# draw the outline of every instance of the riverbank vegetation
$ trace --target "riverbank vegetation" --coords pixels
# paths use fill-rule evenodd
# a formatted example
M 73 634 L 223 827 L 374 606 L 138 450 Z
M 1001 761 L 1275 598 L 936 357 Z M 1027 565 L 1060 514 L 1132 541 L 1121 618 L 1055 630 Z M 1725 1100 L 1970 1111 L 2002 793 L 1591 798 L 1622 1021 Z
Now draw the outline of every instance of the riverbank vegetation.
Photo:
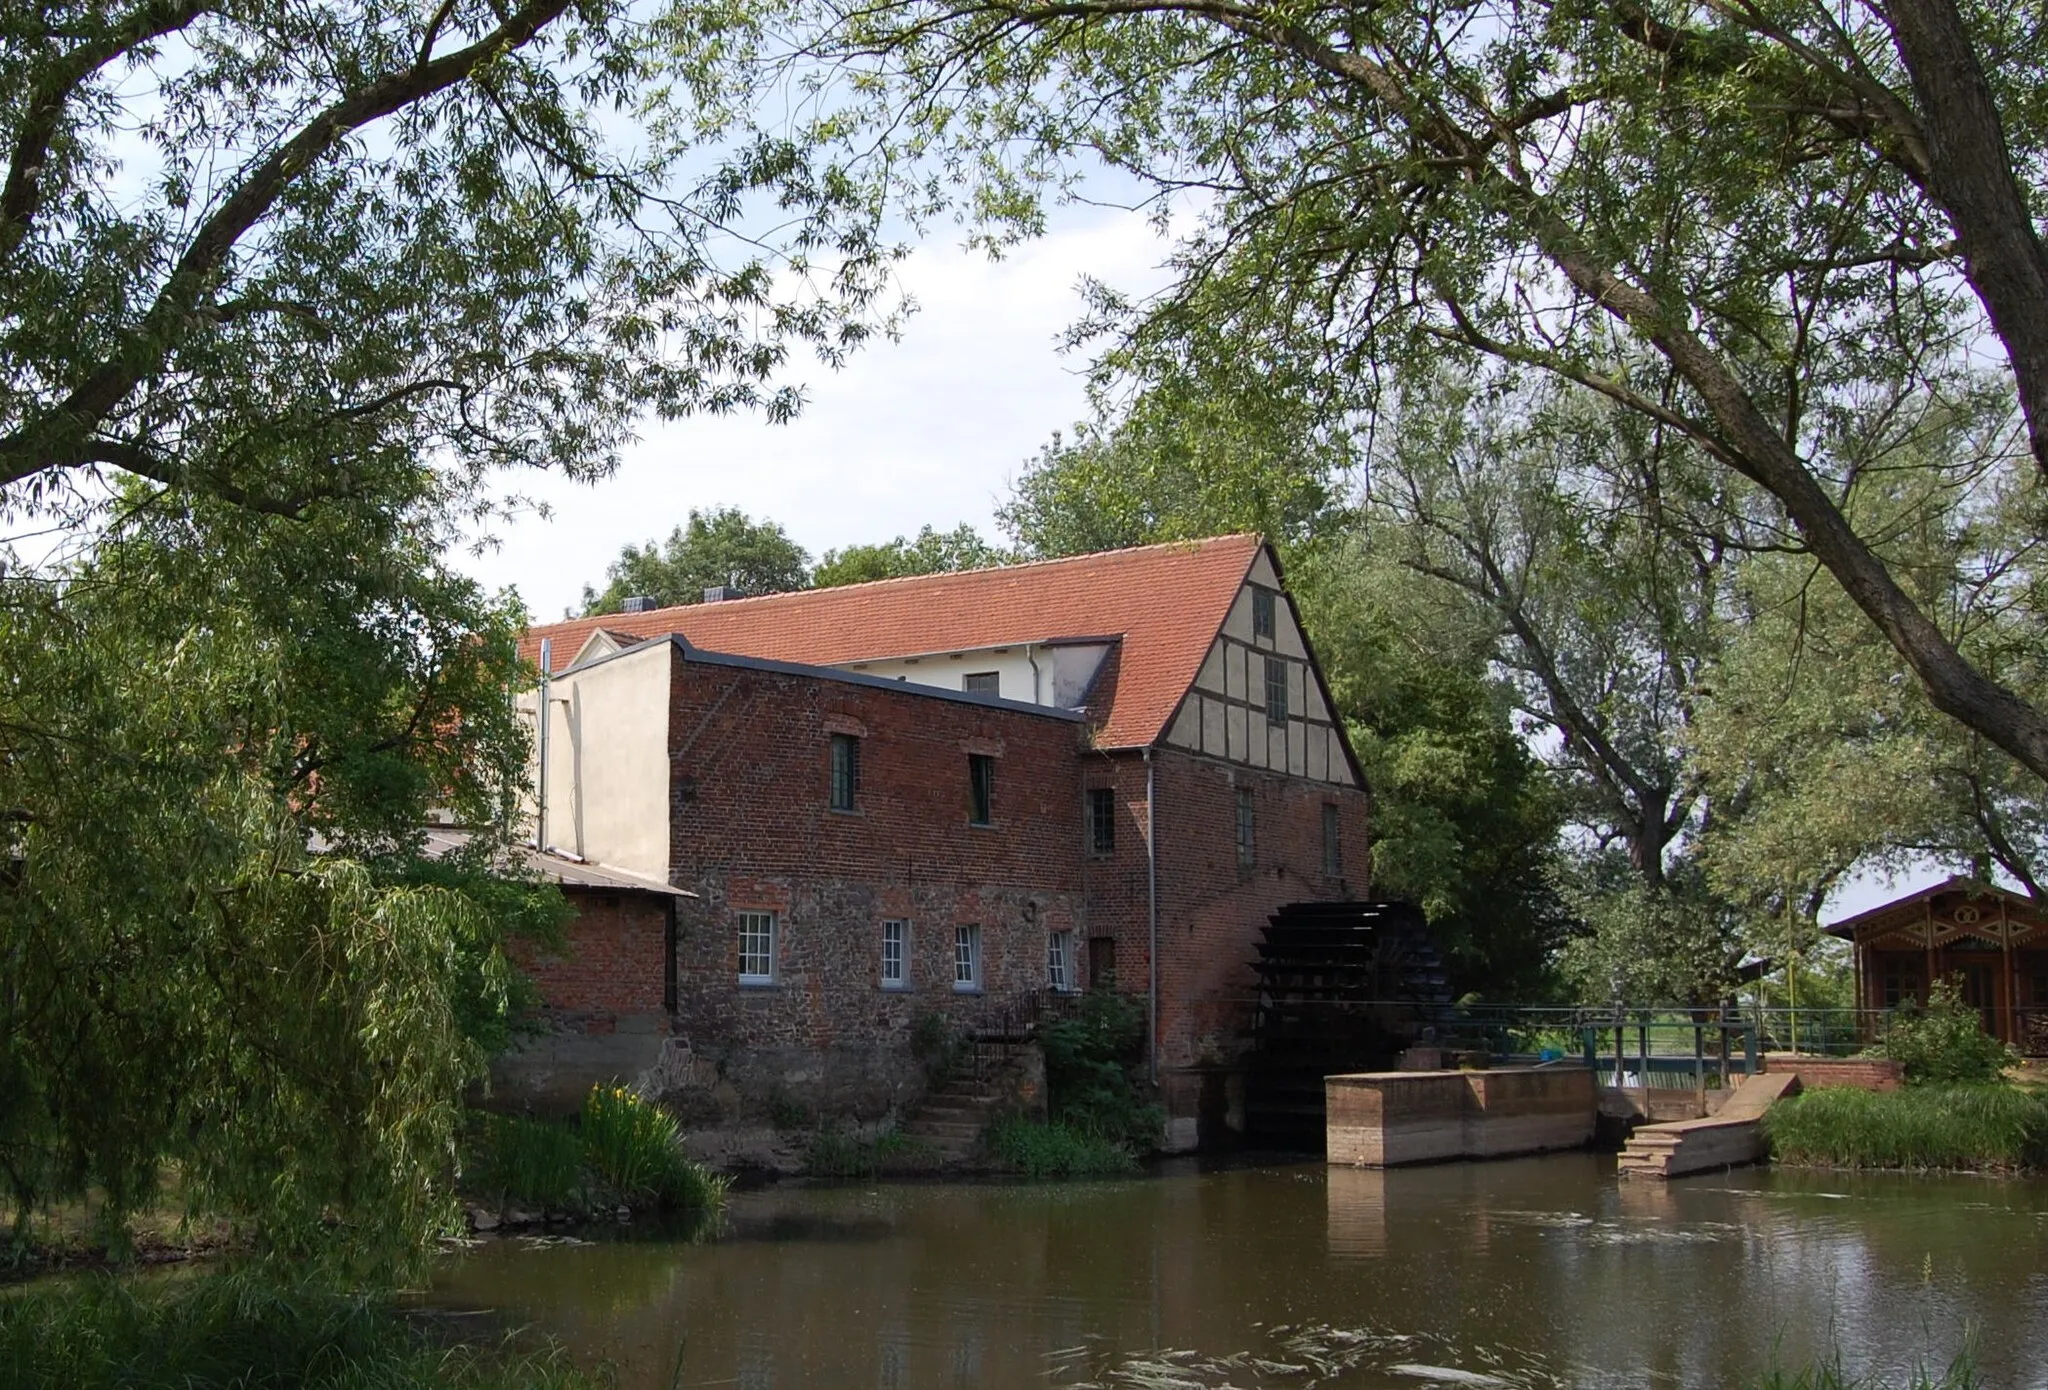
M 1983 1383 L 1977 1372 L 1973 1351 L 1967 1345 L 1941 1372 L 1930 1372 L 1922 1366 L 1902 1376 L 1856 1375 L 1844 1370 L 1838 1354 L 1791 1369 L 1775 1366 L 1749 1383 L 1749 1390 L 1979 1390 Z
M 594 1390 L 603 1382 L 578 1369 L 559 1348 L 527 1345 L 501 1334 L 478 1339 L 471 1326 L 456 1331 L 431 1317 L 405 1312 L 386 1298 L 270 1282 L 243 1272 L 140 1282 L 97 1275 L 48 1281 L 0 1298 L 0 1385 L 88 1390 L 253 1390 L 257 1387 L 306 1387 L 310 1390 Z
M 655 1211 L 715 1211 L 723 1200 L 728 1180 L 684 1155 L 677 1123 L 668 1112 L 621 1086 L 596 1086 L 590 1091 L 574 1123 L 479 1112 L 470 1115 L 462 1187 L 465 1194 L 499 1212 L 512 1208 L 583 1215 L 624 1207 Z
M 2048 1167 L 2048 1093 L 1996 1083 L 1911 1086 L 1888 1094 L 1844 1087 L 1813 1090 L 1772 1105 L 1763 1121 L 1774 1162 L 1850 1168 L 2013 1172 Z
M 1143 1055 L 1145 1003 L 1111 988 L 1089 989 L 1071 1014 L 1043 1023 L 1039 1035 L 1046 1071 L 1047 1119 L 1042 1122 L 1018 1115 L 1000 1116 L 983 1135 L 984 1150 L 999 1164 L 1035 1178 L 1103 1176 L 1135 1171 L 1139 1158 L 1158 1148 L 1164 1120 L 1162 1108 L 1144 1098 L 1137 1073 Z

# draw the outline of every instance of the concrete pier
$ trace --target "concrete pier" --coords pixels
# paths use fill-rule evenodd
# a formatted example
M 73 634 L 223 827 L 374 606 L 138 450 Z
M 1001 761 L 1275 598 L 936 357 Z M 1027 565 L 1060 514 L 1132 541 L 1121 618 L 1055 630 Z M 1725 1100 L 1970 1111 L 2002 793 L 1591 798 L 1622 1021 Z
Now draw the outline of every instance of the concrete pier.
M 1597 1105 L 1593 1072 L 1573 1065 L 1490 1070 L 1385 1072 L 1326 1077 L 1326 1155 L 1331 1165 L 1382 1167 L 1456 1159 L 1530 1154 L 1581 1147 L 1593 1137 Z

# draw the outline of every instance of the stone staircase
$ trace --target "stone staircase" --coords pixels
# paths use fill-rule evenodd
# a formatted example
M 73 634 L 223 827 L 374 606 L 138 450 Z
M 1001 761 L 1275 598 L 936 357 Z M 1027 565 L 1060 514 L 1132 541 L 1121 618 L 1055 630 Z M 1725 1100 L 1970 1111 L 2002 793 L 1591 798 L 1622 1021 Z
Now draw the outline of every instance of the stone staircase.
M 1798 1076 L 1787 1073 L 1765 1073 L 1744 1079 L 1713 1117 L 1640 1126 L 1630 1136 L 1619 1159 L 1618 1169 L 1622 1177 L 1664 1179 L 1758 1162 L 1768 1155 L 1761 1124 L 1763 1114 L 1774 1102 L 1799 1090 Z
M 935 1167 L 957 1168 L 978 1159 L 981 1136 L 991 1119 L 1006 1105 L 1016 1106 L 1019 1099 L 1019 1072 L 1025 1068 L 1024 1045 L 1002 1041 L 980 1041 L 969 1045 L 974 1049 L 926 1094 L 900 1132 L 931 1150 Z

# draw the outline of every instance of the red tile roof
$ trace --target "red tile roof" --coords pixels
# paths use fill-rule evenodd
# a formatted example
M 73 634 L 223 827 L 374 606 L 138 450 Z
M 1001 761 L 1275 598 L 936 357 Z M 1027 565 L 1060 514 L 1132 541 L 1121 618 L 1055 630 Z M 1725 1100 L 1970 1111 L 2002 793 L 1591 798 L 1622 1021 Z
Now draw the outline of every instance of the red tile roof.
M 595 627 L 646 638 L 678 633 L 694 647 L 743 656 L 825 666 L 1082 637 L 1120 636 L 1121 648 L 1113 703 L 1097 732 L 1098 747 L 1147 747 L 1159 738 L 1193 681 L 1263 543 L 1256 535 L 1234 535 L 981 570 L 892 580 L 627 614 L 609 614 L 535 627 L 522 639 L 521 656 L 537 664 L 540 638 L 552 638 L 551 660 L 557 672 L 567 666 Z

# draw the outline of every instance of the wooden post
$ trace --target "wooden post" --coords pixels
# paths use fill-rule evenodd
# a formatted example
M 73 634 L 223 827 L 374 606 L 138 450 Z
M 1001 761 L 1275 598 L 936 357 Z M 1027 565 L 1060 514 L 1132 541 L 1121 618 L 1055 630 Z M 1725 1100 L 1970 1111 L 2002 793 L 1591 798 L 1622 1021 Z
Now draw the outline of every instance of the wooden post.
M 1625 1025 L 1618 1019 L 1615 1028 L 1615 1059 L 1616 1063 L 1615 1084 L 1618 1089 L 1625 1086 Z
M 1645 1015 L 1638 1025 L 1639 1057 L 1639 1076 L 1646 1091 L 1650 1086 L 1649 1051 L 1649 1026 Z
M 1931 990 L 1936 978 L 1936 962 L 1934 940 L 1935 931 L 1932 910 L 1932 894 L 1924 901 L 1925 931 L 1925 973 L 1920 1001 L 1923 1005 L 1931 1000 Z
M 1697 1106 L 1700 1117 L 1706 1117 L 1706 1094 L 1704 1060 L 1704 1028 L 1695 1015 L 1694 1032 L 1695 1036 L 1694 1059 L 1694 1071 Z
M 2000 932 L 2003 963 L 2001 997 L 2001 1040 L 2011 1044 L 2018 1043 L 2018 1025 L 2016 1003 L 2016 970 L 2011 941 L 2011 931 L 2007 899 L 2000 895 Z

